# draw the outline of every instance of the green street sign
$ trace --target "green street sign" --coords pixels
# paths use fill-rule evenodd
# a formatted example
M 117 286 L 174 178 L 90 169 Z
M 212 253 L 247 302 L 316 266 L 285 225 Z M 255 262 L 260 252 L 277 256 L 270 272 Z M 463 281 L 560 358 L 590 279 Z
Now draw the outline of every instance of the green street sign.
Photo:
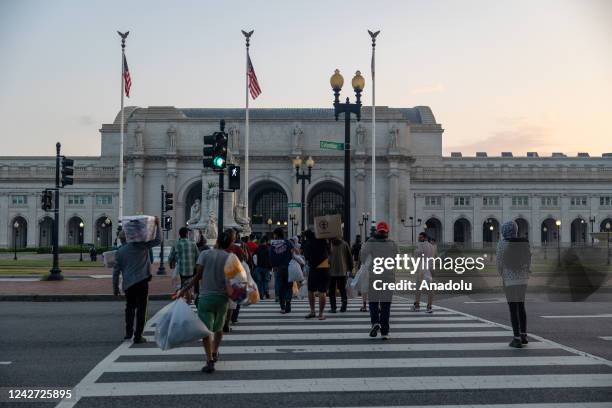
M 301 203 L 297 202 L 292 202 L 288 203 L 288 208 L 301 208 Z
M 340 150 L 344 150 L 344 143 L 335 142 L 331 141 L 320 141 L 320 148 L 323 149 Z

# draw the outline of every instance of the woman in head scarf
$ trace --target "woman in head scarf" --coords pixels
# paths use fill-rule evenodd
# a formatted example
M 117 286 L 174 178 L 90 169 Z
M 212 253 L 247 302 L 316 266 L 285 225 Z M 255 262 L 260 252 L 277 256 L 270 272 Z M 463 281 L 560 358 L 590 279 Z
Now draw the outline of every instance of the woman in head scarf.
M 501 228 L 502 240 L 499 241 L 497 249 L 497 269 L 501 276 L 503 281 L 504 291 L 508 302 L 514 337 L 509 346 L 517 348 L 521 348 L 528 343 L 526 328 L 526 314 L 524 302 L 525 296 L 530 270 L 531 254 L 528 240 L 525 238 L 518 238 L 518 227 L 515 221 L 506 221 Z

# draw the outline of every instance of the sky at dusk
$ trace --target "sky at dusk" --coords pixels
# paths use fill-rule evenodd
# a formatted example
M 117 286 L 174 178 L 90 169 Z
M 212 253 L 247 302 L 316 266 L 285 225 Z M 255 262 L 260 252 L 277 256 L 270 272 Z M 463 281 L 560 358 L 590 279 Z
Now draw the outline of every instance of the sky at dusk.
M 101 124 L 112 122 L 120 107 L 120 41 L 115 30 L 129 30 L 127 56 L 133 81 L 132 96 L 125 104 L 138 106 L 171 105 L 179 107 L 244 107 L 244 42 L 240 29 L 255 29 L 250 53 L 263 91 L 252 107 L 331 107 L 330 75 L 338 67 L 349 82 L 354 71 L 360 68 L 367 80 L 363 101 L 371 102 L 370 41 L 366 29 L 381 29 L 377 45 L 376 104 L 394 107 L 430 106 L 444 129 L 444 153 L 486 151 L 492 156 L 508 150 L 520 156 L 527 151 L 601 154 L 612 150 L 612 0 L 473 1 L 354 1 L 350 2 L 308 1 L 60 1 L 0 0 L 0 120 L 2 124 L 2 155 L 52 155 L 58 139 L 68 155 L 99 155 Z

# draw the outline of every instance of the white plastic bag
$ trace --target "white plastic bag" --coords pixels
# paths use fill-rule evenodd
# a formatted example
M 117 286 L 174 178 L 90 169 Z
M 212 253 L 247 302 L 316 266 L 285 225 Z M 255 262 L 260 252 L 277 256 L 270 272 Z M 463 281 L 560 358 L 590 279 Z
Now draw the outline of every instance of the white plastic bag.
M 369 281 L 369 274 L 368 269 L 371 268 L 371 258 L 372 257 L 368 256 L 364 263 L 362 263 L 354 278 L 353 278 L 351 283 L 351 287 L 366 293 L 369 284 L 368 279 Z
M 112 268 L 115 266 L 116 260 L 117 252 L 118 251 L 114 250 L 113 251 L 109 251 L 102 253 L 104 266 L 107 268 Z
M 352 282 L 356 279 L 354 278 L 349 277 L 347 280 L 346 289 L 348 299 L 349 298 L 356 298 L 358 295 L 358 291 L 352 284 Z
M 155 334 L 155 340 L 159 348 L 163 350 L 168 350 L 193 341 L 212 335 L 212 333 L 204 324 L 189 306 L 182 297 L 175 300 L 157 322 Z
M 300 264 L 294 259 L 292 259 L 289 264 L 288 267 L 288 282 L 300 282 L 304 280 L 304 276 Z
M 155 237 L 155 217 L 146 215 L 140 215 L 136 216 L 125 216 L 121 218 L 122 223 L 122 227 L 125 232 L 127 242 L 147 242 L 153 240 Z

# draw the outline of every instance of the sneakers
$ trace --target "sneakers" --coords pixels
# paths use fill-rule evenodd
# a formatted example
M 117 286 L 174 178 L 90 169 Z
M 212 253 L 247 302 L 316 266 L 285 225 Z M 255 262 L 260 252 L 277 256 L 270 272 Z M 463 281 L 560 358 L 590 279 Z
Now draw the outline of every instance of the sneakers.
M 215 370 L 215 365 L 214 361 L 210 360 L 212 361 L 208 361 L 201 371 L 205 373 L 213 373 Z
M 343 304 L 340 309 L 340 313 L 345 313 L 347 310 L 347 305 L 345 304 Z
M 127 334 L 124 336 L 124 340 L 128 340 L 132 338 L 133 336 L 133 334 Z
M 330 313 L 335 313 L 333 314 L 337 313 L 337 311 L 334 307 L 334 309 L 330 309 L 329 312 Z
M 510 347 L 517 348 L 522 348 L 522 343 L 520 339 L 514 338 L 509 344 Z
M 528 344 L 529 342 L 527 338 L 527 335 L 525 334 L 521 334 L 521 344 L 524 345 Z
M 426 313 L 431 314 L 433 313 L 433 311 L 431 307 L 427 307 L 426 312 Z
M 371 337 L 375 337 L 378 335 L 378 331 L 380 328 L 380 324 L 377 323 L 373 325 L 369 333 L 370 338 Z
M 142 344 L 147 342 L 147 340 L 143 337 L 142 336 L 140 337 L 134 338 L 133 343 L 136 344 Z
M 420 310 L 420 305 L 418 303 L 414 303 L 412 307 L 411 306 L 411 311 L 415 312 L 419 312 Z
M 389 334 L 385 334 L 383 335 L 382 336 L 382 340 L 386 341 L 390 339 L 390 338 Z

